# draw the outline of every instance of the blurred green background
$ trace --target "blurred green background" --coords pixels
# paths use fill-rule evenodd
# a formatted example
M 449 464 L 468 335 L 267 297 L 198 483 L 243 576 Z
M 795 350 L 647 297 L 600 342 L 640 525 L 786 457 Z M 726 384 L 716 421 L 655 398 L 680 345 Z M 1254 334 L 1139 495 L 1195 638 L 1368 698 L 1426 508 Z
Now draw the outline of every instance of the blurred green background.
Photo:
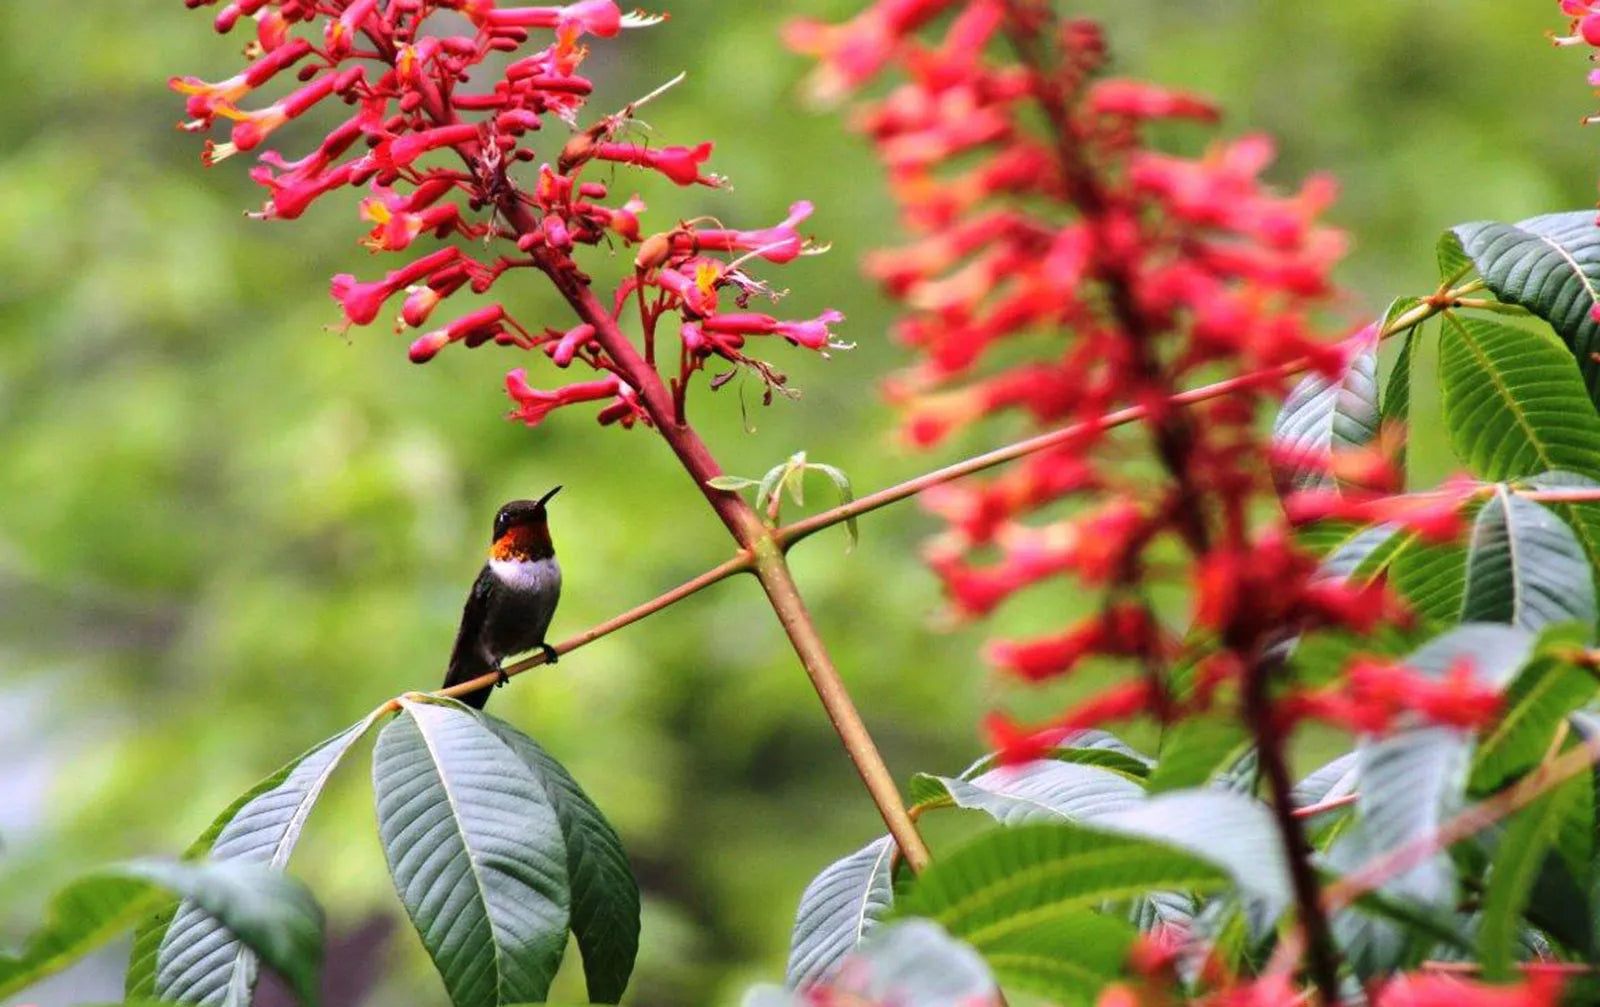
M 506 351 L 451 349 L 420 369 L 383 325 L 337 336 L 326 277 L 342 270 L 370 277 L 395 264 L 361 251 L 352 199 L 326 199 L 300 222 L 260 224 L 239 215 L 262 202 L 240 159 L 202 171 L 196 139 L 172 131 L 182 105 L 164 86 L 171 73 L 223 78 L 237 65 L 237 46 L 175 0 L 105 0 L 59 8 L 25 0 L 0 7 L 0 334 L 0 936 L 19 939 L 36 921 L 46 894 L 87 865 L 140 854 L 176 854 L 238 791 L 400 690 L 435 686 L 496 505 L 564 482 L 553 519 L 567 580 L 554 631 L 562 637 L 637 603 L 724 558 L 725 534 L 652 434 L 596 428 L 589 409 L 564 410 L 533 431 L 503 421 Z M 644 948 L 631 999 L 654 1005 L 734 1003 L 750 980 L 779 976 L 796 896 L 816 869 L 875 835 L 875 817 L 753 583 L 726 583 L 497 693 L 493 706 L 560 756 L 619 826 L 647 891 Z M 1283 4 L 1103 2 L 1076 8 L 1109 21 L 1118 71 L 1213 93 L 1227 108 L 1226 134 L 1265 129 L 1281 139 L 1280 181 L 1326 168 L 1345 186 L 1333 218 L 1356 236 L 1345 278 L 1354 314 L 1433 286 L 1433 237 L 1453 222 L 1589 206 L 1598 135 L 1577 128 L 1592 107 L 1581 54 L 1551 49 L 1540 33 L 1563 26 L 1553 2 Z M 793 98 L 804 63 L 779 49 L 778 25 L 797 13 L 836 18 L 855 5 L 837 0 L 756 4 L 681 0 L 666 25 L 598 45 L 588 67 L 605 111 L 687 69 L 688 81 L 647 109 L 658 142 L 717 141 L 713 168 L 732 176 L 732 192 L 650 188 L 650 226 L 710 213 L 734 226 L 768 226 L 798 197 L 818 203 L 810 228 L 835 251 L 770 272 L 795 318 L 838 306 L 859 348 L 826 361 L 796 350 L 773 356 L 805 396 L 762 409 L 753 388 L 737 389 L 694 393 L 694 414 L 729 471 L 756 475 L 798 448 L 846 469 L 865 491 L 1015 434 L 1003 422 L 925 458 L 900 451 L 876 382 L 907 357 L 884 338 L 890 315 L 854 264 L 895 229 L 873 161 L 836 116 L 803 112 Z M 854 554 L 832 533 L 796 552 L 797 574 L 820 625 L 896 773 L 955 770 L 976 753 L 979 712 L 1006 696 L 976 662 L 979 632 L 935 630 L 939 593 L 915 555 L 932 522 L 910 507 L 869 517 Z M 443 995 L 397 909 L 376 840 L 366 770 L 353 758 L 320 806 L 293 864 L 327 905 L 342 964 L 335 1003 L 441 1003 Z M 121 963 L 109 954 L 33 993 L 43 1006 L 115 996 Z M 565 310 L 529 282 L 507 295 L 526 323 L 569 325 Z M 1000 625 L 1054 618 L 1069 594 L 1040 592 Z M 290 130 L 277 145 L 293 156 L 316 137 Z M 557 993 L 577 1000 L 582 984 L 567 975 Z

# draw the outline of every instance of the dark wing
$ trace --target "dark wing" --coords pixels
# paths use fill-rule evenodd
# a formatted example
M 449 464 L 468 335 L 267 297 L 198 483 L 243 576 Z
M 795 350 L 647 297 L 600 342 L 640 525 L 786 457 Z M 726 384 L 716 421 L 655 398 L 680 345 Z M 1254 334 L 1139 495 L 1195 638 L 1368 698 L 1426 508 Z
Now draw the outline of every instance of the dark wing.
M 483 633 L 489 614 L 493 574 L 486 566 L 471 589 L 464 607 L 461 621 L 444 684 L 445 688 L 476 678 L 495 670 L 495 666 L 485 655 L 483 645 Z M 462 702 L 482 710 L 493 687 L 486 687 L 458 697 Z

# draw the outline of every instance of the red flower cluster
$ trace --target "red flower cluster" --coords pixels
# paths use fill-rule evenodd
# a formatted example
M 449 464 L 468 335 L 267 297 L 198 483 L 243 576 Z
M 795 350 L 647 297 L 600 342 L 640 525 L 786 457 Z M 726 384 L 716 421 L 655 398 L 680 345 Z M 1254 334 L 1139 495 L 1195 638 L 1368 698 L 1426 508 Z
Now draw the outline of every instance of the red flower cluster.
M 1328 581 L 1282 527 L 1260 523 L 1271 449 L 1260 436 L 1256 405 L 1278 397 L 1288 367 L 1310 367 L 1332 375 L 1346 365 L 1349 347 L 1322 339 L 1313 319 L 1336 295 L 1328 275 L 1346 247 L 1343 235 L 1318 221 L 1335 194 L 1331 180 L 1315 177 L 1289 195 L 1277 195 L 1260 181 L 1274 150 L 1264 136 L 1216 143 L 1200 157 L 1177 156 L 1145 146 L 1150 123 L 1179 121 L 1209 129 L 1218 112 L 1202 98 L 1137 81 L 1102 77 L 1106 51 L 1098 28 L 1084 21 L 1061 21 L 1040 0 L 879 0 L 846 24 L 795 24 L 789 41 L 819 60 L 813 91 L 838 98 L 891 67 L 906 79 L 855 116 L 878 150 L 913 243 L 869 256 L 865 269 L 906 309 L 897 333 L 920 357 L 889 389 L 905 407 L 907 439 L 928 446 L 984 418 L 1020 413 L 1039 427 L 1078 423 L 1081 435 L 986 481 L 973 480 L 926 494 L 927 504 L 949 524 L 927 552 L 959 615 L 985 616 L 1016 593 L 1064 576 L 1104 592 L 1102 611 L 1059 633 L 989 646 L 990 664 L 1029 681 L 1065 674 L 1091 656 L 1133 658 L 1142 680 L 1120 685 L 1037 733 L 991 717 L 992 740 L 1015 759 L 1098 718 L 1182 714 L 1182 703 L 1201 704 L 1288 635 L 1327 626 L 1366 628 L 1397 609 L 1383 588 Z M 1353 497 L 1297 499 L 1297 519 L 1336 515 L 1402 522 L 1439 539 L 1459 531 L 1456 501 L 1395 501 L 1389 456 L 1332 459 L 1364 492 Z M 1145 590 L 1175 542 L 1192 557 L 1198 650 L 1183 654 L 1153 612 Z M 1140 409 L 1164 475 L 1154 483 L 1112 473 L 1102 455 L 1118 448 L 1100 417 L 1128 405 Z M 1231 395 L 1187 411 L 1172 400 L 1180 390 L 1229 374 L 1252 375 Z M 1176 696 L 1164 671 L 1181 655 L 1202 669 L 1192 694 Z
M 1340 681 L 1319 689 L 1294 691 L 1280 703 L 1279 712 L 1286 720 L 1315 719 L 1356 732 L 1383 733 L 1400 724 L 1418 722 L 1467 730 L 1481 729 L 1492 722 L 1501 710 L 1500 692 L 1476 678 L 1471 661 L 1464 659 L 1453 665 L 1443 677 L 1435 678 L 1394 662 L 1370 658 L 1357 658 L 1347 667 Z
M 593 83 L 579 72 L 588 50 L 585 40 L 660 21 L 661 17 L 623 13 L 612 0 L 582 0 L 562 6 L 503 7 L 490 0 L 236 0 L 221 7 L 214 27 L 228 33 L 245 19 L 255 27 L 245 70 L 219 83 L 179 76 L 169 83 L 187 98 L 187 131 L 206 131 L 224 120 L 232 125 L 227 142 L 206 142 L 206 164 L 258 148 L 281 129 L 314 110 L 343 105 L 348 110 L 311 152 L 295 160 L 265 149 L 251 175 L 270 195 L 258 218 L 295 219 L 323 195 L 352 186 L 367 192 L 359 212 L 373 226 L 362 242 L 373 251 L 405 252 L 426 239 L 447 243 L 372 281 L 341 273 L 331 284 L 347 325 L 367 325 L 399 298 L 397 328 L 425 329 L 438 304 L 460 291 L 486 295 L 509 270 L 537 269 L 568 289 L 589 282 L 571 257 L 577 245 L 638 244 L 635 273 L 612 298 L 613 320 L 637 306 L 645 359 L 655 361 L 657 326 L 664 316 L 677 317 L 682 350 L 673 384 L 680 416 L 688 377 L 714 358 L 755 371 L 769 388 L 783 384 L 783 375 L 743 351 L 750 337 L 769 336 L 817 351 L 836 346 L 830 327 L 843 317 L 831 311 L 808 321 L 786 321 L 746 310 L 751 296 L 777 296 L 742 267 L 755 258 L 780 264 L 815 248 L 797 229 L 812 207 L 801 201 L 779 225 L 745 232 L 687 222 L 648 238 L 641 233 L 639 197 L 614 200 L 606 182 L 583 179 L 588 164 L 607 162 L 657 172 L 680 186 L 722 184 L 704 169 L 713 145 L 651 147 L 625 139 L 635 104 L 579 130 L 577 124 Z M 423 363 L 452 343 L 538 349 L 563 369 L 577 359 L 606 376 L 548 392 L 531 389 L 521 368 L 507 378 L 518 418 L 534 425 L 557 405 L 601 401 L 601 422 L 648 421 L 614 344 L 606 347 L 589 324 L 566 330 L 529 328 L 494 303 L 471 310 L 414 338 L 410 359 Z M 287 74 L 300 86 L 265 106 L 248 110 L 241 105 Z M 534 143 L 554 118 L 575 132 L 542 154 Z M 185 0 L 190 7 L 212 5 L 216 0 Z M 536 35 L 542 47 L 522 53 Z

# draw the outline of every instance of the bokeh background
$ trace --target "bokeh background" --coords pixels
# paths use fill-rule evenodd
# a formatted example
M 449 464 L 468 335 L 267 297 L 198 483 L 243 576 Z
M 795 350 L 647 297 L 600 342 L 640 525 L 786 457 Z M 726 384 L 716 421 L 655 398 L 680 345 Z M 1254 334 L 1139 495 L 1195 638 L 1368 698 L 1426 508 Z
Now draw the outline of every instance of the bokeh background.
M 203 171 L 166 77 L 232 73 L 238 46 L 174 0 L 107 0 L 63 6 L 15 0 L 0 13 L 0 329 L 0 939 L 19 940 L 35 923 L 47 894 L 82 869 L 113 859 L 179 852 L 240 790 L 398 691 L 435 685 L 498 503 L 564 483 L 553 517 L 567 583 L 554 631 L 563 637 L 649 597 L 723 558 L 728 543 L 696 492 L 651 434 L 597 428 L 587 409 L 565 410 L 534 431 L 504 421 L 506 351 L 451 349 L 420 369 L 383 325 L 338 336 L 327 276 L 389 269 L 359 248 L 352 200 L 325 200 L 300 222 L 262 224 L 240 216 L 263 200 L 240 159 Z M 753 583 L 724 584 L 497 693 L 493 706 L 561 757 L 619 827 L 647 892 L 644 947 L 631 1001 L 650 1005 L 733 1004 L 750 981 L 779 977 L 796 896 L 815 870 L 875 835 L 875 817 Z M 1600 138 L 1577 124 L 1594 107 L 1579 54 L 1552 50 L 1541 33 L 1564 26 L 1553 2 L 1286 4 L 1104 0 L 1076 8 L 1109 22 L 1118 71 L 1211 93 L 1227 106 L 1226 133 L 1268 130 L 1281 141 L 1280 181 L 1325 168 L 1344 184 L 1333 218 L 1356 236 L 1345 279 L 1352 317 L 1434 284 L 1433 238 L 1451 223 L 1589 206 Z M 890 315 L 854 265 L 896 226 L 864 144 L 794 99 L 804 63 L 778 47 L 779 24 L 792 15 L 842 16 L 851 2 L 744 3 L 678 0 L 669 23 L 596 47 L 597 109 L 612 109 L 684 69 L 689 79 L 646 112 L 658 143 L 716 140 L 715 168 L 733 177 L 733 191 L 648 189 L 655 226 L 706 213 L 737 226 L 767 226 L 797 197 L 818 203 L 811 227 L 834 251 L 772 273 L 797 317 L 838 306 L 858 347 L 827 360 L 791 350 L 777 361 L 805 395 L 762 409 L 753 387 L 695 395 L 695 415 L 730 472 L 756 475 L 799 448 L 847 470 L 863 491 L 1014 435 L 1003 422 L 920 458 L 901 449 L 876 384 L 906 356 L 886 338 Z M 869 517 L 853 554 L 834 532 L 796 551 L 796 571 L 823 631 L 896 773 L 957 770 L 978 751 L 977 716 L 992 703 L 1016 700 L 981 670 L 977 630 L 939 626 L 939 592 L 915 555 L 932 522 L 911 506 Z M 352 757 L 319 807 L 293 864 L 328 907 L 336 950 L 331 1005 L 444 1002 L 384 874 L 363 760 Z M 42 1006 L 116 997 L 122 964 L 114 950 L 30 994 Z M 529 283 L 511 298 L 525 321 L 567 325 L 564 309 Z M 1020 624 L 1075 599 L 1038 592 L 1007 620 Z M 316 139 L 304 129 L 279 145 L 295 152 Z M 1437 450 L 1422 459 L 1435 476 L 1452 464 Z M 581 999 L 575 973 L 556 992 Z

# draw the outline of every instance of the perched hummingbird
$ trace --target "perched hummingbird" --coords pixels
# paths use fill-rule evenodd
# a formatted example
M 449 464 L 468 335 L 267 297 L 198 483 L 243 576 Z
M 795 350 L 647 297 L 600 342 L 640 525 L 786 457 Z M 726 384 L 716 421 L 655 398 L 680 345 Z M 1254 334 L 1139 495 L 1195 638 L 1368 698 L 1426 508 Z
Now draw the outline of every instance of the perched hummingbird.
M 496 514 L 489 557 L 474 584 L 465 605 L 444 686 L 448 687 L 500 669 L 501 659 L 522 652 L 542 648 L 548 662 L 556 662 L 556 651 L 544 638 L 559 599 L 561 576 L 549 532 L 545 504 L 562 488 L 558 486 L 536 501 L 518 500 L 505 504 Z M 491 691 L 488 687 L 457 697 L 466 704 L 482 709 Z M 499 685 L 507 679 L 502 671 Z

